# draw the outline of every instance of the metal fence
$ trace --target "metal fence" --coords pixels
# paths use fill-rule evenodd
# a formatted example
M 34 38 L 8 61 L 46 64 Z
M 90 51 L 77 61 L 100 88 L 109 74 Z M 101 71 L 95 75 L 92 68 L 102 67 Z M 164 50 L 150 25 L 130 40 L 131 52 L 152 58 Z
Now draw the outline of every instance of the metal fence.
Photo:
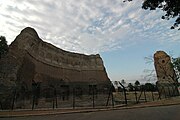
M 39 94 L 38 89 L 26 92 L 24 90 L 24 94 L 20 94 L 16 89 L 11 92 L 12 93 L 8 95 L 9 97 L 8 101 L 10 101 L 10 106 L 8 109 L 14 110 L 17 109 L 33 109 L 31 110 L 38 109 L 66 109 L 87 108 L 97 108 L 114 107 L 118 107 L 128 105 L 137 104 L 139 103 L 153 101 L 166 98 L 175 96 L 177 95 L 174 88 L 171 87 L 173 86 L 165 86 L 167 87 L 162 89 L 162 86 L 154 86 L 158 88 L 153 90 L 149 90 L 143 86 L 144 85 L 133 87 L 133 90 L 128 90 L 130 89 L 119 82 L 118 83 L 118 88 L 114 87 L 113 82 L 111 87 L 107 88 L 103 88 L 106 89 L 106 92 L 101 91 L 103 90 L 98 90 L 96 85 L 89 86 L 89 91 L 85 92 L 81 89 L 75 86 L 73 87 L 71 91 L 64 91 L 58 92 L 55 87 L 51 87 L 46 90 L 45 90 Z M 4 102 L 0 101 L 0 106 L 2 110 L 6 109 L 8 108 L 4 108 Z M 170 94 L 166 94 L 164 93 L 169 93 Z

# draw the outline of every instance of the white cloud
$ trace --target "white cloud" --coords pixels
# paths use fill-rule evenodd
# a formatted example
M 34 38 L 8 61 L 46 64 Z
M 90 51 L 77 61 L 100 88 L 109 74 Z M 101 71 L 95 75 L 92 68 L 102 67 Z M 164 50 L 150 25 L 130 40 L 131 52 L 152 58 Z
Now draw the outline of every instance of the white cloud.
M 50 42 L 63 49 L 84 53 L 96 53 L 111 50 L 118 49 L 122 47 L 126 46 L 130 44 L 145 40 L 154 40 L 162 42 L 173 41 L 178 42 L 180 37 L 179 31 L 169 29 L 173 21 L 164 21 L 160 19 L 162 12 L 152 11 L 151 12 L 143 10 L 141 8 L 140 0 L 131 2 L 124 3 L 120 0 L 66 0 L 62 1 L 38 0 L 34 0 L 30 1 L 26 0 L 8 0 L 4 1 L 0 0 L 0 17 L 1 21 L 0 26 L 4 29 L 0 29 L 0 35 L 5 35 L 9 43 L 12 42 L 22 29 L 28 26 L 34 27 L 37 31 L 42 39 L 46 41 Z

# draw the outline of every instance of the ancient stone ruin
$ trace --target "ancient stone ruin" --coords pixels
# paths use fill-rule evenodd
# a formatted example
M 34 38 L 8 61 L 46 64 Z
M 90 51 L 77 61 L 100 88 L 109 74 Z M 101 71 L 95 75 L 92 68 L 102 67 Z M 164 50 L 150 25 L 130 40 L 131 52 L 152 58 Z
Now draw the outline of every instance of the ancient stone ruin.
M 37 33 L 33 28 L 27 27 L 21 31 L 21 32 L 11 44 L 9 47 L 9 53 L 0 60 L 0 89 L 1 105 L 6 106 L 11 105 L 14 93 L 15 92 L 19 99 L 30 99 L 32 98 L 31 94 L 35 95 L 37 98 L 40 94 L 46 97 L 50 97 L 54 95 L 54 89 L 56 94 L 63 96 L 63 99 L 68 98 L 68 95 L 72 93 L 74 87 L 81 94 L 82 92 L 87 94 L 92 91 L 92 88 L 98 91 L 106 92 L 109 88 L 111 84 L 106 72 L 103 62 L 99 54 L 95 55 L 87 55 L 69 52 L 61 49 L 54 46 L 49 43 L 42 41 L 39 37 Z
M 158 80 L 157 84 L 159 91 L 160 94 L 166 97 L 169 96 L 175 96 L 179 95 L 178 88 L 178 81 L 174 70 L 172 65 L 170 56 L 168 55 L 163 51 L 157 51 L 154 55 L 154 64 Z

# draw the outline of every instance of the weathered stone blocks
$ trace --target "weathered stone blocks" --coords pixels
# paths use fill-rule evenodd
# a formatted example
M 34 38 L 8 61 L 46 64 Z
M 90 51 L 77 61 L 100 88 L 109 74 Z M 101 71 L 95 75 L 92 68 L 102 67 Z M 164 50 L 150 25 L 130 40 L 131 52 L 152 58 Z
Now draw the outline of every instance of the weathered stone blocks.
M 158 80 L 157 84 L 159 89 L 159 92 L 166 97 L 167 96 L 174 96 L 179 95 L 178 88 L 178 83 L 176 75 L 172 65 L 170 56 L 168 55 L 163 51 L 157 51 L 154 55 L 154 64 Z
M 50 44 L 45 42 L 40 39 L 37 33 L 33 28 L 27 27 L 21 31 L 21 32 L 11 44 L 9 47 L 9 53 L 5 57 L 0 60 L 0 89 L 1 103 L 6 102 L 7 92 L 11 97 L 14 91 L 18 92 L 19 96 L 23 96 L 26 98 L 30 98 L 30 94 L 31 94 L 34 88 L 39 90 L 35 91 L 44 94 L 43 92 L 50 87 L 55 87 L 57 91 L 57 94 L 62 94 L 63 91 L 66 90 L 66 92 L 71 92 L 73 86 L 80 86 L 84 92 L 88 92 L 89 88 L 87 87 L 90 85 L 96 85 L 98 90 L 103 90 L 106 88 L 110 87 L 110 81 L 105 70 L 102 59 L 101 59 L 100 55 L 87 55 L 69 52 L 56 47 Z

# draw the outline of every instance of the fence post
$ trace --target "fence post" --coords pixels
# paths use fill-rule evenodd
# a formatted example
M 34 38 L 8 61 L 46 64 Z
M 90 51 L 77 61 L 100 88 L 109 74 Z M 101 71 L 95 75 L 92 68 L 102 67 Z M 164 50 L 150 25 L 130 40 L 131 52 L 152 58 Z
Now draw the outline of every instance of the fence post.
M 53 97 L 53 110 L 54 108 L 54 95 Z
M 112 107 L 114 107 L 114 99 L 112 89 L 111 91 L 111 95 L 112 103 Z
M 58 108 L 58 104 L 57 97 L 57 92 L 55 87 L 54 95 L 55 94 L 56 106 L 56 108 Z
M 0 101 L 1 110 L 3 110 L 2 102 Z
M 32 107 L 32 111 L 34 109 L 35 97 L 34 93 L 33 96 L 33 100 Z
M 177 83 L 175 83 L 175 84 L 174 87 L 175 85 L 174 91 L 175 89 L 175 96 L 180 96 L 180 92 L 179 92 Z
M 55 100 L 56 94 L 55 96 L 56 92 L 55 94 L 56 89 L 55 86 L 51 86 L 51 87 L 53 91 L 53 99 L 52 97 L 53 103 L 53 111 L 55 107 Z
M 92 90 L 93 94 L 92 95 L 93 101 L 93 109 L 94 107 L 94 87 L 96 86 L 92 85 L 93 92 Z
M 166 91 L 164 85 L 163 87 L 165 98 L 167 98 L 167 96 Z
M 145 100 L 146 103 L 147 101 L 146 96 L 146 92 L 144 86 L 143 88 Z
M 106 106 L 108 106 L 110 96 L 112 92 L 112 89 L 113 85 L 111 85 L 111 88 L 110 86 L 108 97 L 107 101 Z
M 168 90 L 169 96 L 167 97 L 171 97 L 171 92 L 169 88 L 169 86 L 167 86 L 168 88 Z
M 142 92 L 142 88 L 141 87 L 141 92 L 138 98 L 137 104 L 138 102 L 139 104 L 139 101 L 141 97 L 143 90 Z
M 126 106 L 127 104 L 127 100 L 126 89 L 124 88 L 125 101 Z
M 172 96 L 175 96 L 175 88 L 172 84 L 171 88 L 172 86 Z
M 157 98 L 161 100 L 161 94 L 158 86 L 157 85 L 158 95 L 160 96 Z
M 57 88 L 53 87 L 53 94 L 54 92 L 53 97 L 53 110 L 55 108 L 55 104 L 56 104 L 56 108 L 57 108 L 57 96 L 56 89 Z M 55 103 L 55 102 L 56 102 L 56 103 Z
M 135 96 L 136 102 L 137 104 L 137 95 L 136 88 L 134 86 L 135 92 Z
M 75 109 L 75 96 L 76 92 L 75 94 L 75 89 L 73 85 L 73 109 Z
M 154 102 L 154 96 L 153 91 L 151 91 L 152 95 L 152 98 Z
M 13 91 L 14 94 L 13 95 L 12 108 L 11 107 L 12 111 L 14 108 L 14 104 L 16 97 L 16 88 L 14 92 Z
M 122 85 L 123 84 L 119 82 L 119 83 L 123 88 L 124 96 L 126 106 L 127 105 L 127 101 L 126 90 L 124 86 Z

